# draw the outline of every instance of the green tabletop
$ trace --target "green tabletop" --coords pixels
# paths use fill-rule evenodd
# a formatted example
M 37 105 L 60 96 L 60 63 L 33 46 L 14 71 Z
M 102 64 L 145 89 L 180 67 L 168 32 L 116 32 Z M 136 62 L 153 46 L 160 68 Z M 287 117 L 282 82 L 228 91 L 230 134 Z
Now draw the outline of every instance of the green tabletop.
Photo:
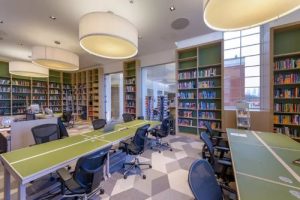
M 300 144 L 285 135 L 270 133 L 249 131 L 247 130 L 227 129 L 227 132 L 234 169 L 238 192 L 240 200 L 251 200 L 256 199 L 271 200 L 280 200 L 299 199 L 295 196 L 300 195 L 300 184 L 299 180 L 300 170 L 300 166 L 297 166 L 292 163 L 293 160 L 300 158 Z
M 0 155 L 5 164 L 9 165 L 11 168 L 22 180 L 35 175 L 42 171 L 53 168 L 53 167 L 65 162 L 73 160 L 96 150 L 104 147 L 114 143 L 115 142 L 134 135 L 137 128 L 146 124 L 150 124 L 152 126 L 158 125 L 160 122 L 149 121 L 141 120 L 137 120 L 126 123 L 120 124 L 116 126 L 114 131 L 106 133 L 103 132 L 103 130 L 99 130 L 54 141 L 17 150 Z

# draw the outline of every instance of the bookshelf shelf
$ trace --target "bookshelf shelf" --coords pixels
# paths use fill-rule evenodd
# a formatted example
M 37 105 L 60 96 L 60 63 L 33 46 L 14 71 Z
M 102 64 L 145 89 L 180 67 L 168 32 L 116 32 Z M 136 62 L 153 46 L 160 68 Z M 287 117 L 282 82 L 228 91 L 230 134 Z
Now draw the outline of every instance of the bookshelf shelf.
M 177 110 L 178 126 L 179 131 L 188 133 L 199 134 L 200 128 L 204 126 L 204 122 L 209 122 L 214 129 L 218 130 L 222 130 L 222 109 L 216 109 L 222 107 L 222 62 L 222 41 L 215 42 L 185 49 L 181 49 L 177 51 L 177 79 L 179 87 L 177 88 L 178 94 L 178 106 Z M 181 87 L 186 83 L 187 88 Z

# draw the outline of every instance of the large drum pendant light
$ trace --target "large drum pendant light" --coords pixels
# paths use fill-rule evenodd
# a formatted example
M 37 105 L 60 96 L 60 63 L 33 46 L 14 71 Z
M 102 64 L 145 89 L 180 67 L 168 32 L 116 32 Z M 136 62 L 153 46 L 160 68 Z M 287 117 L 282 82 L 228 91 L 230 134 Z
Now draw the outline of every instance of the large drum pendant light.
M 34 46 L 32 49 L 32 62 L 41 66 L 51 69 L 65 71 L 75 71 L 79 69 L 79 59 L 78 55 L 75 54 L 66 50 L 65 50 L 58 48 L 43 46 Z
M 115 59 L 123 59 L 132 57 L 136 55 L 138 51 L 138 33 L 135 27 L 127 20 L 121 17 L 109 12 L 93 12 L 85 15 L 81 17 L 79 25 L 79 38 L 81 47 L 85 50 L 91 54 L 102 57 L 106 58 Z
M 204 0 L 204 20 L 207 25 L 211 28 L 215 30 L 224 31 L 231 31 L 244 29 L 249 28 L 263 24 L 279 18 L 288 14 L 300 8 L 300 0 Z
M 30 62 L 16 61 L 13 61 L 9 62 L 9 73 L 14 75 L 30 77 L 48 77 L 49 75 L 49 71 L 48 69 L 34 64 Z

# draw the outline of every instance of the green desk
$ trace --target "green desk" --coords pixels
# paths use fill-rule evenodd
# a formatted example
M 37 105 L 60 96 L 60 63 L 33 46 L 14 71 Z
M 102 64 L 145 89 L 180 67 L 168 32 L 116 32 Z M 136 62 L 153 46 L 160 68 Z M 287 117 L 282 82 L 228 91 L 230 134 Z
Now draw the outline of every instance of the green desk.
M 230 147 L 231 154 L 238 192 L 239 200 L 295 200 L 300 199 L 300 166 L 294 165 L 291 161 L 300 158 L 300 144 L 284 135 L 271 133 L 253 131 L 232 129 L 227 129 L 227 133 Z
M 71 162 L 85 155 L 96 151 L 107 146 L 118 143 L 120 141 L 128 138 L 134 135 L 137 128 L 146 124 L 150 124 L 152 126 L 158 125 L 160 122 L 140 120 L 136 120 L 130 122 L 116 125 L 115 130 L 111 132 L 105 133 L 101 130 L 94 131 L 87 133 L 62 139 L 51 142 L 24 148 L 0 155 L 0 159 L 4 166 L 4 199 L 10 199 L 10 175 L 14 176 L 14 177 L 18 183 L 18 196 L 20 200 L 26 199 L 26 183 L 55 171 L 67 165 Z

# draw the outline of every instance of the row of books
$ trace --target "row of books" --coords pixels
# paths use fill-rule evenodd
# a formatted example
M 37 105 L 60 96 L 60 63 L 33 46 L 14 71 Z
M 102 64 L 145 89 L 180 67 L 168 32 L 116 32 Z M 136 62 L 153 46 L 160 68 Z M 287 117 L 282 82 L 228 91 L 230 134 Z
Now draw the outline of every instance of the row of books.
M 300 112 L 300 104 L 290 103 L 275 103 L 274 106 L 274 111 L 277 112 Z
M 135 95 L 133 94 L 126 94 L 125 97 L 126 100 L 135 100 Z
M 198 83 L 198 87 L 201 88 L 205 88 L 216 87 L 219 85 L 215 82 L 217 81 L 212 80 L 208 80 L 206 81 L 201 81 Z
M 25 86 L 26 87 L 30 86 L 30 81 L 22 80 L 12 80 L 12 85 Z
M 180 82 L 178 83 L 179 87 L 179 89 L 195 89 L 196 87 L 196 81 L 189 81 L 185 82 Z
M 285 124 L 300 125 L 300 115 L 274 115 L 274 123 L 276 124 L 280 123 L 278 124 Z
M 9 94 L 0 94 L 0 101 L 2 99 L 9 100 L 11 98 Z
M 47 107 L 47 102 L 45 101 L 39 102 L 41 101 L 35 100 L 33 100 L 35 104 L 37 104 L 41 107 Z
M 128 113 L 135 114 L 135 108 L 125 108 L 125 113 Z
M 196 107 L 196 103 L 185 102 L 181 102 L 177 105 L 181 108 L 194 109 L 196 109 L 197 105 Z
M 204 109 L 209 110 L 213 110 L 217 109 L 217 104 L 212 102 L 206 102 L 200 101 L 198 107 L 198 109 L 206 110 Z
M 61 100 L 60 96 L 51 96 L 50 95 L 49 100 Z
M 61 105 L 60 101 L 53 101 L 49 103 L 49 106 L 61 106 L 62 104 Z
M 193 111 L 180 111 L 178 112 L 179 116 L 180 117 L 193 117 Z
M 125 79 L 125 84 L 135 84 L 135 78 L 128 78 L 130 79 Z
M 33 95 L 32 100 L 47 100 L 47 96 L 34 96 Z
M 6 101 L 5 103 L 5 101 L 1 101 L 0 104 L 0 106 L 1 108 L 6 107 L 10 107 L 10 101 Z
M 126 86 L 125 89 L 126 92 L 135 92 L 135 86 Z
M 60 90 L 54 89 L 50 89 L 49 92 L 49 94 L 61 94 Z
M 284 134 L 290 137 L 300 137 L 300 130 L 296 128 L 289 127 L 283 126 L 285 127 L 276 127 L 275 126 L 274 131 L 278 133 Z
M 180 72 L 178 75 L 178 76 L 179 81 L 181 79 L 188 79 L 197 78 L 197 74 L 196 70 L 194 71 Z
M 198 72 L 199 77 L 209 77 L 216 76 L 217 74 L 217 69 L 215 68 L 207 68 L 209 69 L 201 70 Z
M 13 93 L 29 93 L 32 91 L 28 88 L 23 88 L 17 87 L 13 87 L 12 90 Z
M 24 114 L 26 112 L 26 108 L 14 108 L 13 110 L 13 114 Z
M 8 79 L 0 79 L 0 84 L 3 85 L 10 85 L 10 80 Z
M 216 122 L 201 120 L 199 120 L 198 123 L 198 127 L 203 128 L 205 128 L 205 123 L 208 123 L 211 127 L 213 129 L 221 129 L 221 122 Z
M 46 88 L 47 87 L 47 83 L 45 82 L 34 82 L 33 85 L 33 87 L 45 87 Z
M 26 95 L 13 95 L 12 98 L 14 100 L 26 100 L 30 98 Z
M 276 61 L 275 64 L 274 69 L 276 70 L 291 69 L 296 68 L 300 68 L 300 61 L 299 57 L 298 59 L 290 58 L 286 58 L 288 59 Z
M 11 87 L 0 86 L 0 92 L 11 92 Z
M 154 105 L 154 97 L 152 96 L 146 96 L 145 99 L 145 119 L 148 120 L 153 120 L 154 118 L 154 111 L 153 113 Z
M 61 112 L 61 107 L 53 107 L 49 106 L 52 111 L 55 112 Z
M 178 95 L 180 99 L 195 99 L 196 98 L 196 94 L 192 92 L 179 92 Z
M 26 107 L 26 102 L 15 102 L 11 105 L 14 107 Z
M 217 98 L 217 94 L 216 91 L 204 91 L 206 90 L 199 92 L 198 98 L 202 99 L 205 98 Z
M 184 126 L 193 126 L 193 120 L 189 119 L 178 119 L 178 125 L 181 126 L 179 125 Z
M 56 88 L 60 89 L 60 84 L 56 83 L 49 83 L 49 87 L 52 88 Z
M 294 87 L 296 88 L 283 88 L 285 89 L 281 88 L 275 89 L 274 94 L 275 98 L 285 98 L 300 97 L 300 91 L 298 87 Z
M 217 118 L 217 114 L 214 112 L 199 112 L 198 116 L 200 117 L 198 118 L 212 119 L 216 119 Z
M 67 84 L 64 84 L 63 87 L 64 90 L 71 90 L 72 89 L 71 85 Z
M 127 104 L 127 108 L 128 106 L 131 107 L 135 107 L 135 102 L 133 101 L 128 101 Z
M 300 74 L 298 73 L 291 73 L 289 74 L 281 74 L 275 75 L 274 79 L 274 83 L 277 84 L 287 84 L 296 83 L 300 83 Z
M 43 94 L 47 94 L 47 90 L 43 89 L 34 89 L 33 88 L 32 93 Z

